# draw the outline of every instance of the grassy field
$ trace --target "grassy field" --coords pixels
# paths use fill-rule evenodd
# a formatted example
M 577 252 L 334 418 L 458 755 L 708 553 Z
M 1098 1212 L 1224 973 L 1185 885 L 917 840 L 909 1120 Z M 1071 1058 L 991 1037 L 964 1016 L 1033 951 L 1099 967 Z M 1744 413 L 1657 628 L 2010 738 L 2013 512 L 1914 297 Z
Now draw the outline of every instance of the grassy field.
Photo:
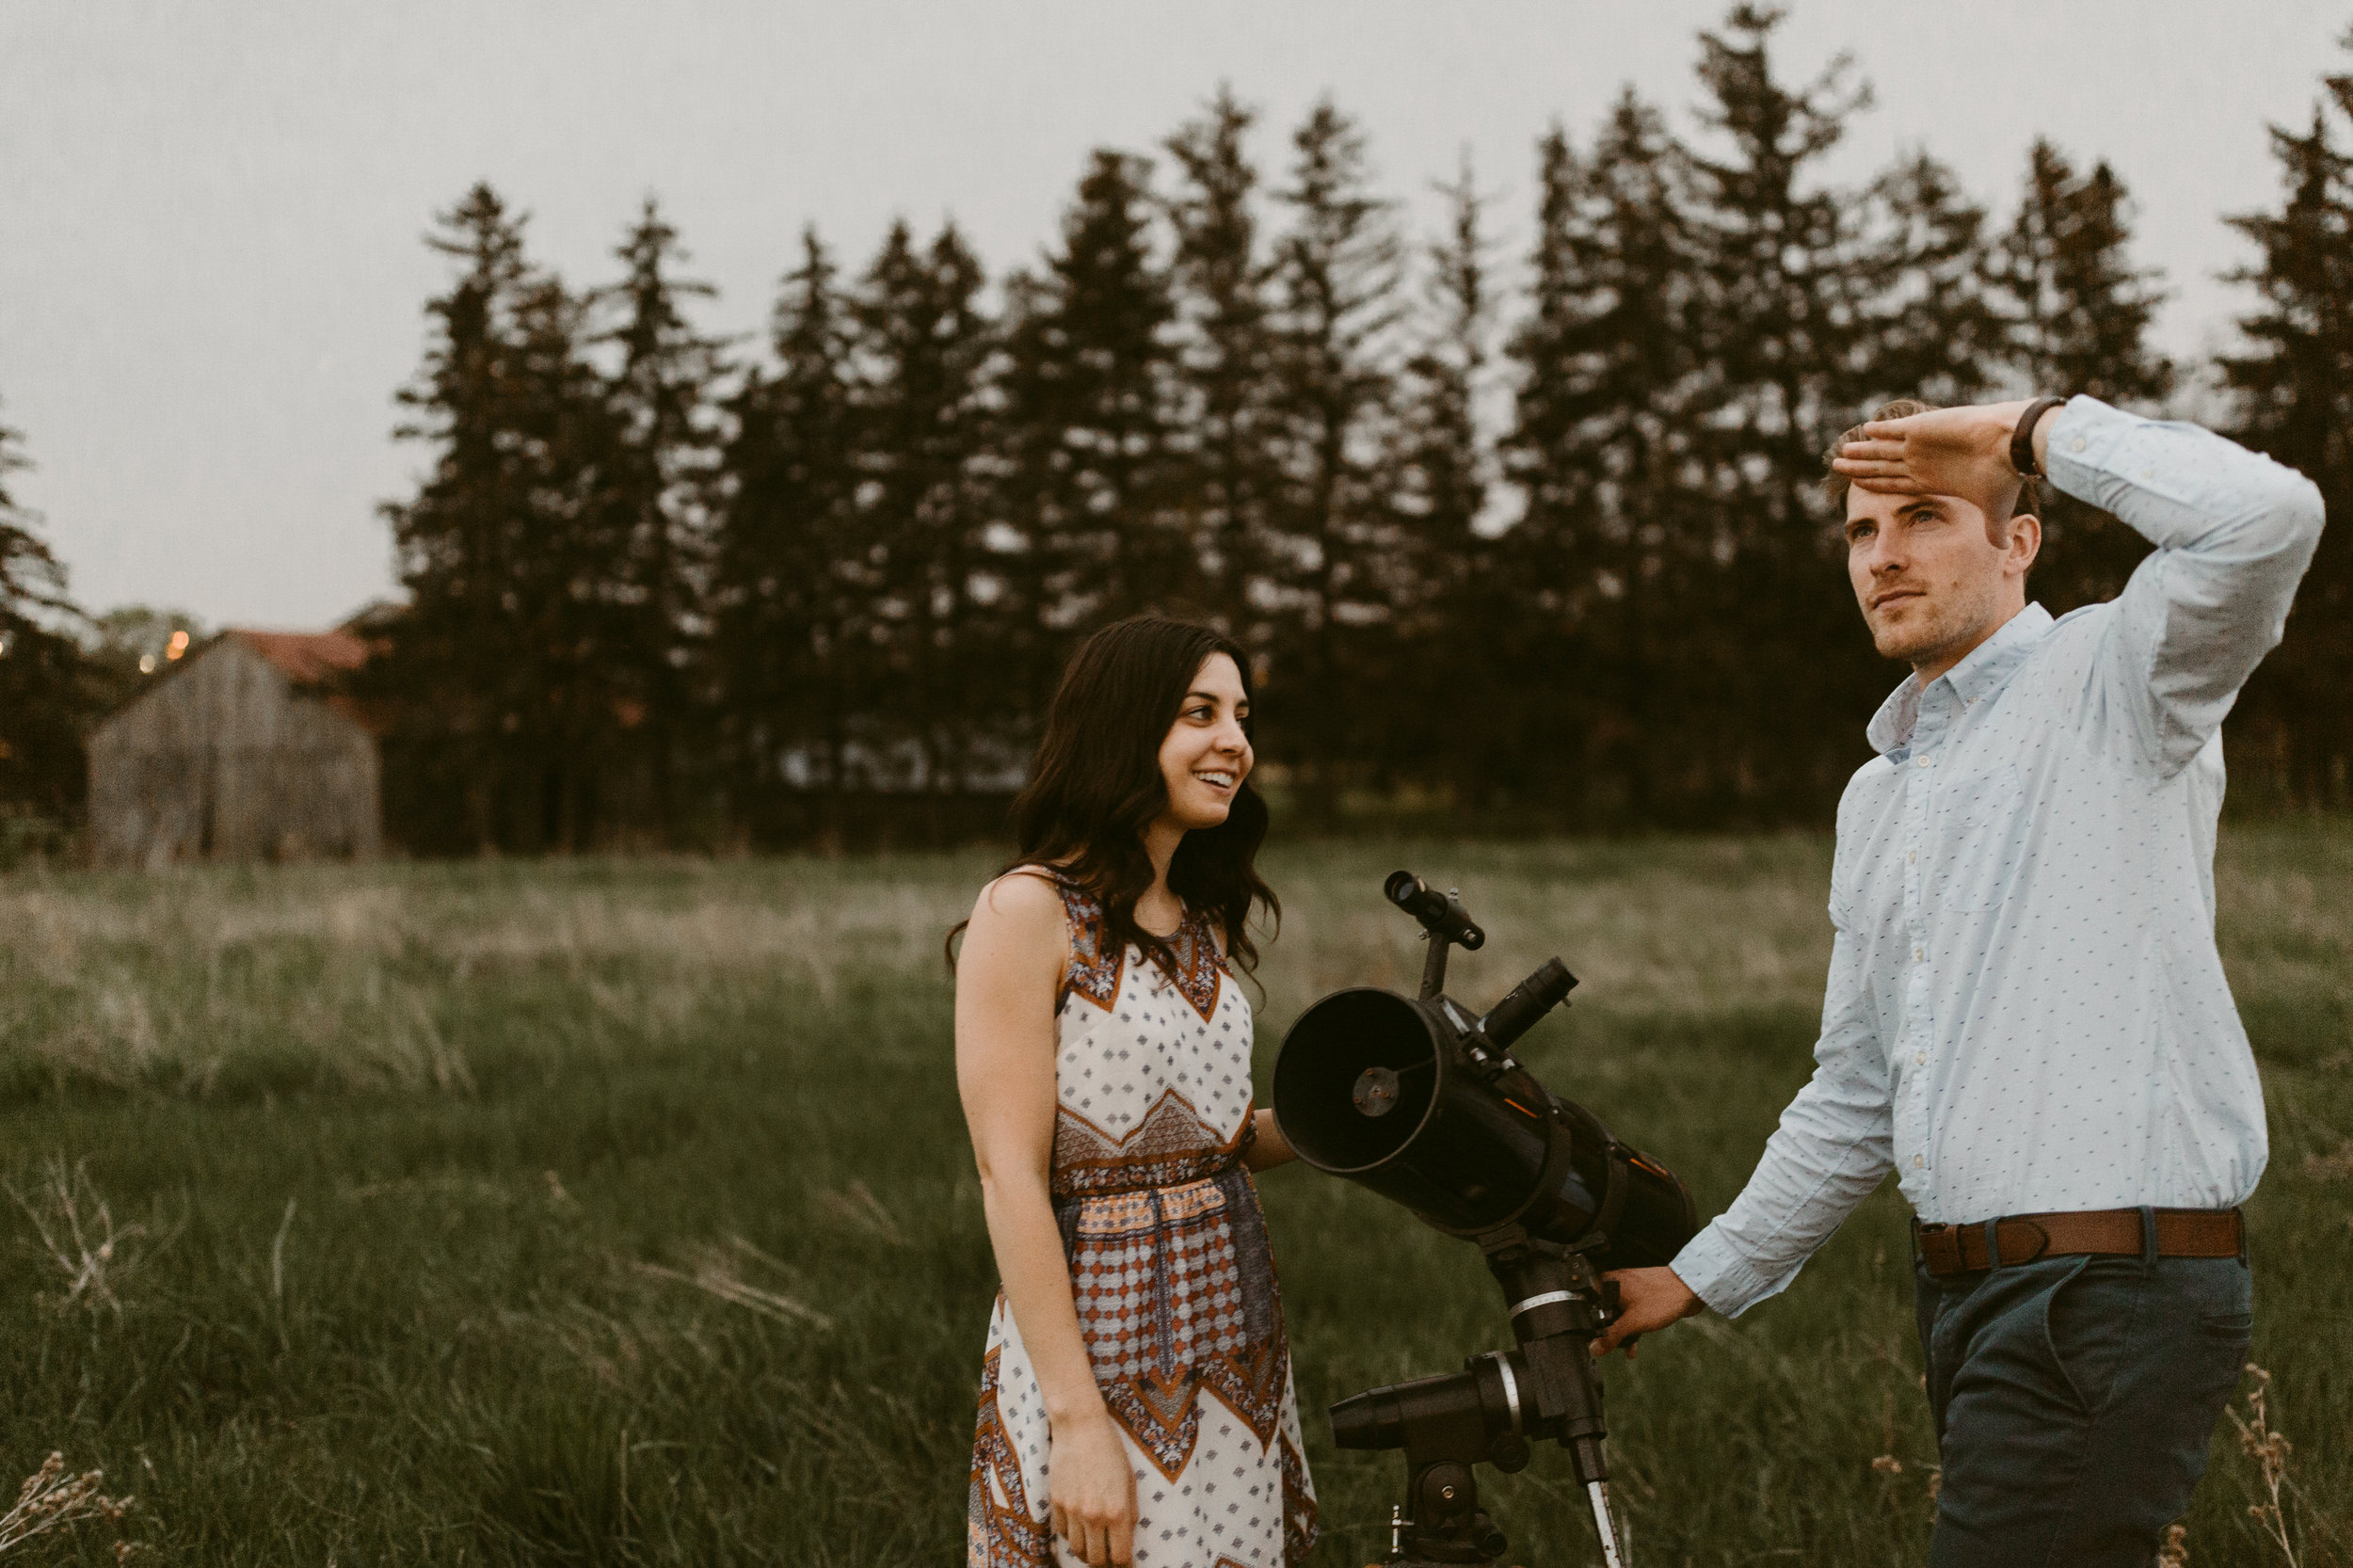
M 126 1530 L 159 1560 L 196 1564 L 936 1564 L 956 1560 L 984 1323 L 995 1282 L 952 1085 L 941 937 L 988 868 L 968 856 L 837 862 L 476 864 L 0 879 L 0 1465 L 27 1475 L 53 1448 L 139 1498 Z M 1271 857 L 1289 914 L 1263 970 L 1260 1080 L 1285 1024 L 1321 989 L 1368 980 L 1410 986 L 1419 955 L 1410 924 L 1377 902 L 1379 876 L 1399 864 L 1459 885 L 1496 939 L 1457 965 L 1452 990 L 1482 1004 L 1554 952 L 1584 978 L 1573 1009 L 1529 1037 L 1531 1065 L 1684 1172 L 1709 1214 L 1733 1195 L 1808 1062 L 1827 950 L 1825 841 L 1796 838 L 1581 845 L 1293 847 Z M 1787 1293 L 1737 1323 L 1695 1320 L 1610 1371 L 1613 1449 L 1637 1565 L 1916 1563 L 1927 1541 L 1934 1463 L 1910 1319 L 1904 1210 L 1891 1187 L 1872 1198 Z M 2353 1559 L 2353 828 L 2233 828 L 2218 876 L 2221 938 L 2270 1095 L 2273 1163 L 2250 1211 L 2271 1422 L 2289 1435 L 2289 1532 L 2306 1565 Z M 1509 1335 L 1477 1256 L 1364 1192 L 1295 1167 L 1264 1179 L 1331 1566 L 1380 1557 L 1399 1462 L 1331 1450 L 1321 1406 L 1369 1384 L 1447 1368 Z M 1518 1563 L 1594 1561 L 1561 1453 L 1489 1488 Z M 2197 1565 L 2284 1561 L 2247 1510 L 2268 1494 L 2227 1428 L 2187 1528 Z M 69 1536 L 56 1561 L 113 1561 L 111 1532 Z

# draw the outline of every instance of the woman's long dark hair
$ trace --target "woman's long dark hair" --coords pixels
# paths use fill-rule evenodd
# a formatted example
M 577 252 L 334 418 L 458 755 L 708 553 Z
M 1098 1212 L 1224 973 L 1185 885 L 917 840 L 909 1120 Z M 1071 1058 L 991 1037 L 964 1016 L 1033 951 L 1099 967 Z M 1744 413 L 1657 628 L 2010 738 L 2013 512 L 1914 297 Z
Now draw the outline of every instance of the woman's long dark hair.
M 1137 945 L 1173 974 L 1177 965 L 1166 940 L 1139 926 L 1134 904 L 1154 880 L 1143 833 L 1169 804 L 1158 755 L 1204 662 L 1221 652 L 1232 659 L 1249 696 L 1249 663 L 1240 646 L 1213 628 L 1154 615 L 1116 622 L 1092 634 L 1073 656 L 1050 702 L 1028 783 L 1015 800 L 1012 814 L 1018 853 L 1005 869 L 1036 864 L 1054 868 L 1100 900 L 1112 942 Z M 1168 870 L 1168 885 L 1193 913 L 1207 915 L 1223 928 L 1230 963 L 1246 973 L 1258 956 L 1247 924 L 1256 904 L 1279 921 L 1280 902 L 1254 867 L 1268 824 L 1267 807 L 1246 777 L 1238 786 L 1224 824 L 1185 833 Z

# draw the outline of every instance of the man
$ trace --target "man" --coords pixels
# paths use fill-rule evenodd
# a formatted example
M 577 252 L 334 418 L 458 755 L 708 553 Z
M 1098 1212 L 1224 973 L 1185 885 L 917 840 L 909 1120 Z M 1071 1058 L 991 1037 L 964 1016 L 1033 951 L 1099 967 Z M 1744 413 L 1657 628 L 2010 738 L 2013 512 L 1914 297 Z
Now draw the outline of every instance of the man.
M 1892 1167 L 1915 1211 L 1917 1312 L 1944 1471 L 1931 1565 L 2146 1565 L 2202 1472 L 2211 1429 L 2234 1386 L 2249 1335 L 2251 1293 L 2239 1213 L 2267 1158 L 2261 1086 L 2213 941 L 2212 858 L 2224 778 L 2218 728 L 2247 676 L 2275 643 L 2323 523 L 2317 489 L 2299 475 L 2194 426 L 2144 421 L 2083 397 L 1938 410 L 1898 403 L 1842 439 L 1826 485 L 1845 504 L 1850 578 L 1879 651 L 1913 666 L 1866 731 L 1878 757 L 1854 774 L 1840 804 L 1830 909 L 1836 931 L 1815 1073 L 1786 1111 L 1745 1192 L 1667 1267 L 1619 1273 L 1625 1310 L 1596 1352 L 1707 1307 L 1733 1316 L 1786 1287 L 1802 1263 Z M 2055 619 L 2024 597 L 2041 527 L 2022 505 L 2038 476 L 2130 523 L 2156 546 L 2119 599 Z

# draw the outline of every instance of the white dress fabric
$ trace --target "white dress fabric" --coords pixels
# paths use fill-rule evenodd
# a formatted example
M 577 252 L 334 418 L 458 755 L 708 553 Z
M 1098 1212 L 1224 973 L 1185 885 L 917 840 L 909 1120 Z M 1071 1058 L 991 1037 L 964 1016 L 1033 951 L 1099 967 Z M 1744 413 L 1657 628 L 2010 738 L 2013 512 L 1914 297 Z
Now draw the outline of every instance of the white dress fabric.
M 1100 1389 L 1128 1451 L 1137 1486 L 1136 1568 L 1290 1568 L 1304 1561 L 1316 1534 L 1316 1507 L 1303 1455 L 1288 1345 L 1261 1212 L 1242 1156 L 1253 1137 L 1251 1012 L 1202 916 L 1190 916 L 1170 945 L 1178 963 L 1173 977 L 1134 946 L 1109 952 L 1100 904 L 1080 887 L 1060 882 L 1073 943 L 1069 975 L 1058 1005 L 1057 1115 L 1050 1183 L 1082 1334 Z M 989 1324 L 968 1500 L 968 1568 L 1034 1568 L 1080 1562 L 1049 1529 L 1050 1433 L 1038 1381 L 1000 1290 Z

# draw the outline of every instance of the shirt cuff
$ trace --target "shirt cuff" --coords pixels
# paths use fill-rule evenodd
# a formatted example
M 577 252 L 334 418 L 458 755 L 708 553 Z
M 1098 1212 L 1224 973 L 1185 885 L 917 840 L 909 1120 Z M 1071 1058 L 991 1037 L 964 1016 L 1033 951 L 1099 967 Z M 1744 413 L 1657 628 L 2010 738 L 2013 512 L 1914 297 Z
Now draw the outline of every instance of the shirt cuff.
M 1703 1228 L 1677 1255 L 1669 1267 L 1710 1308 L 1726 1317 L 1737 1317 L 1758 1302 L 1780 1292 L 1788 1282 L 1786 1277 L 1776 1280 L 1758 1271 L 1736 1247 L 1725 1233 L 1721 1219 Z
M 2072 397 L 2052 418 L 2046 443 L 2045 471 L 2050 483 L 2065 494 L 2095 504 L 2099 478 L 2109 472 L 2108 455 L 2131 429 L 2146 422 L 2084 394 Z

